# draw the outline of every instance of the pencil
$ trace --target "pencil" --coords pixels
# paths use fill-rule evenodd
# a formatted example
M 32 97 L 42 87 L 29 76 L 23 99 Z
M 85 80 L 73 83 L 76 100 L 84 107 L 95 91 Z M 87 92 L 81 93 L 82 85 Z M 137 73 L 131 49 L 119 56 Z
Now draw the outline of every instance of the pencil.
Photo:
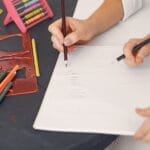
M 0 8 L 0 16 L 3 12 L 3 9 Z
M 0 75 L 0 83 L 8 74 L 8 72 L 7 71 L 3 71 Z
M 64 37 L 66 37 L 67 33 L 66 28 L 66 21 L 65 8 L 65 0 L 61 0 L 61 7 L 62 21 L 62 32 Z M 67 68 L 68 54 L 68 49 L 63 43 L 64 55 L 64 59 L 65 65 Z
M 34 60 L 35 72 L 37 77 L 40 77 L 40 73 L 38 60 L 37 51 L 36 42 L 34 38 L 32 40 L 32 47 Z
M 136 54 L 141 48 L 150 43 L 150 38 L 147 39 L 137 45 L 132 49 L 132 52 L 135 56 Z M 124 54 L 116 58 L 117 60 L 118 61 L 119 61 L 125 58 L 125 55 Z
M 17 70 L 19 70 L 19 65 L 16 65 L 8 74 L 5 78 L 0 84 L 0 95 L 2 93 L 5 88 L 13 79 L 16 75 Z
M 4 98 L 11 88 L 13 84 L 11 81 L 9 84 L 8 82 L 8 84 L 0 95 L 0 104 L 3 102 Z

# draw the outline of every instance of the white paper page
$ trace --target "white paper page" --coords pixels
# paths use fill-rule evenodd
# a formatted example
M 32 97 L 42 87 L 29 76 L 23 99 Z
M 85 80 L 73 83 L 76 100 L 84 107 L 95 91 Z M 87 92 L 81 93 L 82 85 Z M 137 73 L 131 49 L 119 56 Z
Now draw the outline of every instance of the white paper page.
M 134 133 L 144 120 L 140 117 L 135 113 L 135 107 L 145 107 L 149 106 L 150 102 L 150 93 L 149 95 L 150 83 L 149 81 L 150 77 L 150 59 L 147 59 L 144 64 L 138 67 L 132 68 L 125 65 L 123 61 L 119 62 L 116 61 L 116 57 L 122 53 L 122 47 L 114 46 L 113 47 L 107 46 L 84 46 L 79 48 L 76 52 L 72 53 L 69 58 L 70 62 L 68 68 L 64 67 L 63 58 L 63 54 L 60 55 L 53 74 L 38 115 L 36 120 L 34 124 L 34 128 L 37 129 L 55 131 L 66 131 L 100 133 L 104 133 L 126 135 L 133 135 Z
M 135 14 L 125 21 L 121 22 L 117 25 L 108 31 L 103 34 L 98 36 L 99 37 L 93 38 L 95 39 L 88 44 L 90 45 L 102 45 L 106 46 L 121 45 L 127 42 L 130 38 L 134 38 L 143 37 L 149 33 L 150 31 L 150 8 L 150 0 L 143 0 L 143 8 L 140 10 Z M 103 0 L 79 0 L 77 6 L 75 10 L 74 17 L 80 19 L 85 19 L 89 17 L 103 2 Z

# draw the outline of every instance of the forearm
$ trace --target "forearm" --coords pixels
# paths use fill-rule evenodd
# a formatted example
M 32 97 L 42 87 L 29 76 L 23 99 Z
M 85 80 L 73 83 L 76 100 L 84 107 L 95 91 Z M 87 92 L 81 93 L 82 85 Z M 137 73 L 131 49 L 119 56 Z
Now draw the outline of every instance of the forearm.
M 91 28 L 93 32 L 93 36 L 97 36 L 95 35 L 100 34 L 104 32 L 116 24 L 120 21 L 121 21 L 124 15 L 124 12 L 122 4 L 122 0 L 105 0 L 105 1 L 102 6 L 95 11 L 95 13 L 90 16 L 87 20 L 89 22 L 90 28 Z

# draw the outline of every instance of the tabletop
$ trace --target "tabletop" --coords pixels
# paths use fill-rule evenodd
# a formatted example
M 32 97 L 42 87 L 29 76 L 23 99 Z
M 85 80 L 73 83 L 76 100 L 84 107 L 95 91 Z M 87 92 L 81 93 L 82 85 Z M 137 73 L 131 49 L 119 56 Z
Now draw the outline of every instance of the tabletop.
M 0 107 L 0 150 L 82 150 L 96 150 L 102 140 L 100 141 L 98 140 L 102 137 L 104 141 L 107 136 L 95 134 L 70 133 L 49 132 L 37 131 L 32 128 L 33 123 L 40 107 L 44 94 L 48 84 L 56 62 L 58 56 L 58 52 L 52 48 L 52 45 L 50 41 L 50 34 L 47 29 L 50 24 L 61 16 L 60 9 L 60 0 L 48 0 L 49 5 L 50 4 L 55 15 L 53 19 L 50 19 L 43 22 L 29 30 L 30 35 L 36 39 L 37 43 L 39 59 L 39 63 L 41 75 L 38 79 L 39 90 L 37 93 L 17 96 L 13 96 L 7 97 Z M 12 23 L 7 26 L 3 26 L 3 21 L 6 16 L 7 12 L 4 7 L 2 1 L 0 1 L 0 7 L 5 11 L 0 17 L 0 35 L 15 33 L 20 33 L 19 29 L 18 29 L 14 23 Z M 5 41 L 5 42 L 0 41 L 0 50 L 2 46 L 3 47 L 8 50 L 18 48 L 19 44 L 17 39 L 13 39 L 9 44 Z M 72 16 L 77 0 L 67 0 L 66 3 L 67 3 L 66 12 L 68 16 Z

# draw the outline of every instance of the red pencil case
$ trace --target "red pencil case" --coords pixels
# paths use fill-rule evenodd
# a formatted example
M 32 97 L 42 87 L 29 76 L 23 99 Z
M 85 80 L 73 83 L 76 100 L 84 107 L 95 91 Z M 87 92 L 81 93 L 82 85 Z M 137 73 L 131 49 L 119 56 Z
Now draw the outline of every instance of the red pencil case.
M 8 12 L 8 13 L 4 21 L 4 25 L 7 25 L 13 21 L 15 22 L 18 27 L 21 31 L 22 33 L 26 33 L 28 29 L 47 19 L 50 18 L 51 18 L 54 16 L 53 12 L 51 8 L 47 2 L 46 0 L 3 0 L 3 2 Z

